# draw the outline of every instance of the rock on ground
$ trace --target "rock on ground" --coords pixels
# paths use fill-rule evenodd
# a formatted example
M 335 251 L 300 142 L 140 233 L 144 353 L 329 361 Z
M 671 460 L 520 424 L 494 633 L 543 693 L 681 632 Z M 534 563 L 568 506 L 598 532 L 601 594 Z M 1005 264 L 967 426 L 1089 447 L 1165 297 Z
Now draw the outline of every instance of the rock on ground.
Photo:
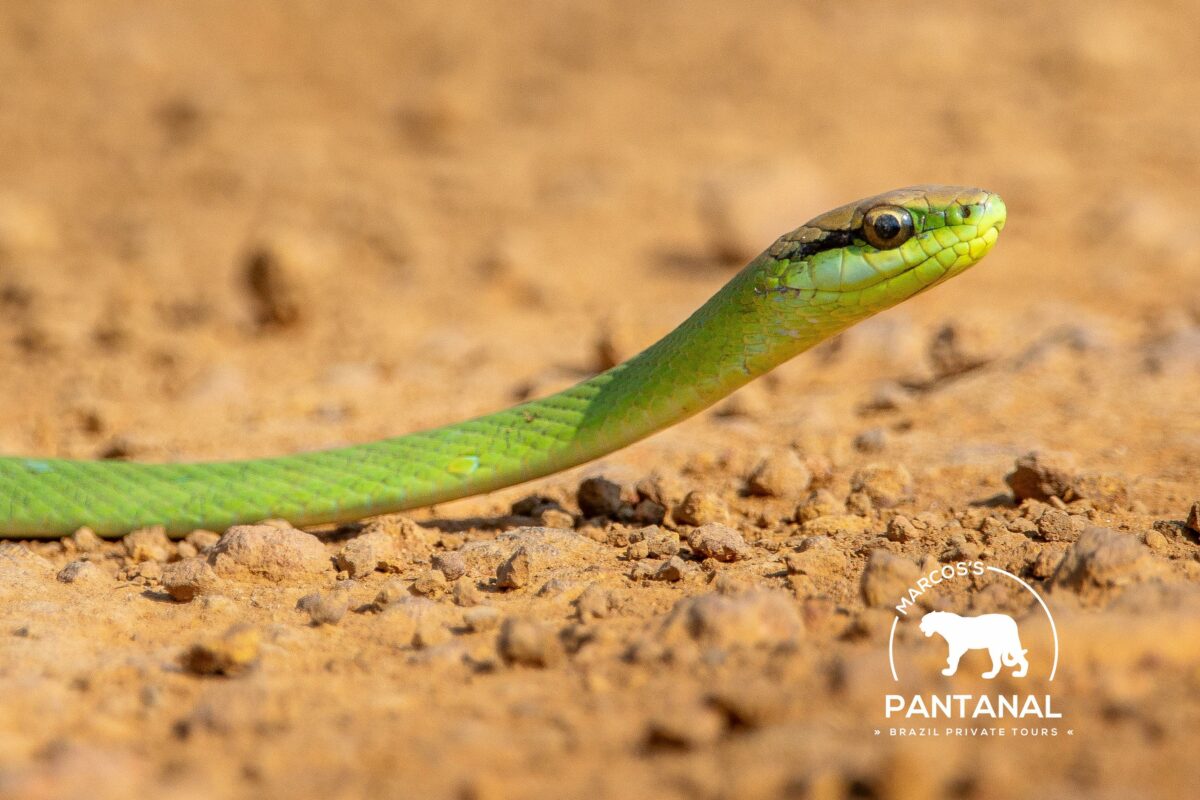
M 906 558 L 895 555 L 886 550 L 876 549 L 871 553 L 864 570 L 860 586 L 864 602 L 870 607 L 884 608 L 896 605 L 920 576 L 920 569 L 917 564 Z
M 107 577 L 100 568 L 90 561 L 77 560 L 69 563 L 57 573 L 57 580 L 63 583 L 74 584 L 97 584 L 101 582 Z
M 1162 565 L 1136 536 L 1104 528 L 1093 527 L 1085 530 L 1066 554 L 1051 580 L 1053 589 L 1064 589 L 1076 593 L 1083 602 L 1093 603 L 1104 601 L 1124 587 L 1162 575 Z
M 805 630 L 794 601 L 785 593 L 773 590 L 755 590 L 736 595 L 709 593 L 679 601 L 662 623 L 658 637 L 667 645 L 686 638 L 704 646 L 720 649 L 753 648 L 774 648 L 793 645 L 803 639 Z
M 163 587 L 174 599 L 186 602 L 200 595 L 210 593 L 218 587 L 220 580 L 216 572 L 204 558 L 194 557 L 169 564 L 163 569 L 161 580 Z
M 230 528 L 213 547 L 207 560 L 219 577 L 236 579 L 253 578 L 279 583 L 308 583 L 314 578 L 332 577 L 334 571 L 330 557 L 323 543 L 316 536 L 294 529 L 277 527 L 270 525 L 243 525 Z
M 879 508 L 891 508 L 911 498 L 913 493 L 913 479 L 907 468 L 901 464 L 871 464 L 852 474 L 850 483 L 852 491 L 864 493 Z
M 714 493 L 703 491 L 691 491 L 674 507 L 673 517 L 677 523 L 698 526 L 716 522 L 726 522 L 729 518 L 729 512 L 723 501 Z
M 548 624 L 530 620 L 511 618 L 504 620 L 498 639 L 498 650 L 505 661 L 511 665 L 519 665 L 537 667 L 551 667 L 559 663 L 564 657 L 564 650 L 555 630 Z
M 1009 486 L 1018 502 L 1028 499 L 1047 501 L 1052 497 L 1063 499 L 1069 498 L 1077 470 L 1074 458 L 1068 454 L 1055 452 L 1031 452 L 1015 460 L 1014 470 L 1005 477 L 1005 481 Z
M 236 625 L 220 636 L 200 641 L 189 647 L 180 657 L 180 663 L 185 671 L 201 676 L 236 676 L 246 672 L 257 664 L 260 657 L 261 641 L 261 631 L 249 626 Z
M 808 467 L 793 450 L 787 450 L 772 455 L 761 460 L 747 478 L 746 489 L 751 495 L 769 497 L 779 497 L 798 496 L 807 491 L 812 481 L 812 474 Z
M 709 523 L 692 532 L 688 537 L 689 545 L 703 558 L 712 558 L 722 562 L 730 562 L 748 558 L 752 552 L 750 547 L 736 530 L 717 523 Z

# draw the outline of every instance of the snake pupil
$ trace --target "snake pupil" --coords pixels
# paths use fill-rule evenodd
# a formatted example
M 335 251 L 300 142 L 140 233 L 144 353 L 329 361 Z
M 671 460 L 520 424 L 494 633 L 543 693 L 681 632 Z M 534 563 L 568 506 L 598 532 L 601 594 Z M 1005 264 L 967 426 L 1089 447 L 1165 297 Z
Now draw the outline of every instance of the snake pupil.
M 886 241 L 890 240 L 897 235 L 901 227 L 900 223 L 894 215 L 889 214 L 880 216 L 875 222 L 874 228 L 877 237 Z

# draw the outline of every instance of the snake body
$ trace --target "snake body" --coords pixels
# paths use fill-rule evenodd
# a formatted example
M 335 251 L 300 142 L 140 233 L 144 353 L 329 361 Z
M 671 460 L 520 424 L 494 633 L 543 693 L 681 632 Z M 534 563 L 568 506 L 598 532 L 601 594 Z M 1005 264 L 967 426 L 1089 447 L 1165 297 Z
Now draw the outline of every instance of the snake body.
M 271 458 L 224 462 L 156 464 L 15 457 L 0 458 L 0 536 L 45 538 L 63 536 L 85 525 L 107 537 L 159 524 L 173 535 L 280 517 L 298 525 L 338 522 L 437 503 L 501 488 L 559 471 L 605 455 L 693 415 L 758 376 L 855 323 L 968 269 L 990 250 L 1004 224 L 1006 212 L 1000 197 L 987 191 L 947 186 L 919 186 L 893 191 L 833 209 L 781 237 L 671 333 L 631 359 L 559 393 L 464 422 L 356 446 Z

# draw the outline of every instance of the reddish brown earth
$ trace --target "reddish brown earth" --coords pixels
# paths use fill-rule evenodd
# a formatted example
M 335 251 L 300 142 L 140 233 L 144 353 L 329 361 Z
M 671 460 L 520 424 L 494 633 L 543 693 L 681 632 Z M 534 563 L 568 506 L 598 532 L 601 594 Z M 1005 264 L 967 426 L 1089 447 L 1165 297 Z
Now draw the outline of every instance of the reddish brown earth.
M 167 543 L 150 531 L 110 545 L 88 539 L 0 546 L 0 797 L 362 797 L 1192 797 L 1200 780 L 1193 735 L 1200 726 L 1200 509 L 1200 398 L 1199 54 L 1195 4 L 974 4 L 903 9 L 863 3 L 600 4 L 9 2 L 0 6 L 0 445 L 6 454 L 177 459 L 256 456 L 369 440 L 479 414 L 567 384 L 663 335 L 777 235 L 835 204 L 913 182 L 981 184 L 1005 196 L 1011 220 L 984 266 L 803 356 L 709 412 L 599 463 L 526 486 L 311 538 L 281 525 Z M 1061 640 L 1058 674 L 1048 681 L 1053 642 L 1045 616 L 1020 586 L 995 574 L 954 581 L 922 598 L 923 608 L 1015 616 L 1031 667 L 1027 678 L 980 679 L 987 656 L 971 652 L 954 678 L 940 676 L 946 646 L 906 620 L 896 632 L 900 691 L 1049 694 L 1062 719 L 978 726 L 1047 728 L 1047 735 L 945 736 L 946 723 L 884 719 L 892 605 L 918 575 L 973 560 L 1018 574 L 1047 599 Z M 628 517 L 643 497 L 669 512 L 657 529 Z M 926 726 L 942 736 L 901 736 L 891 728 Z

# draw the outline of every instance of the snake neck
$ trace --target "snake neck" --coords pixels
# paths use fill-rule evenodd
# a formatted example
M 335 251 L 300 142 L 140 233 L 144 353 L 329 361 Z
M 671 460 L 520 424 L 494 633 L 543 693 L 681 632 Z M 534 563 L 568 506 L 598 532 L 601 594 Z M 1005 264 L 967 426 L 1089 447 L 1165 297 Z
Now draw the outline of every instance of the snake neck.
M 742 386 L 827 337 L 829 325 L 806 317 L 805 309 L 792 299 L 762 294 L 757 288 L 761 259 L 754 262 L 672 332 L 631 359 L 561 394 L 589 396 L 571 453 L 573 461 L 588 460 L 631 443 L 704 410 Z

